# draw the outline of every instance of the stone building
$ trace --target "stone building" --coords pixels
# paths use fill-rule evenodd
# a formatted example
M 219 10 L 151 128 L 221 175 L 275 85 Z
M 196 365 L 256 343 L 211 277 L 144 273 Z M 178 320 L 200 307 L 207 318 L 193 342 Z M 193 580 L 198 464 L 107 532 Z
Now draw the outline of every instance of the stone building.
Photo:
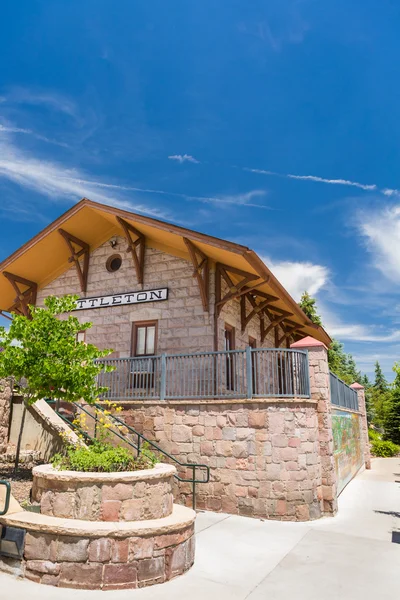
M 198 490 L 198 507 L 262 517 L 304 520 L 335 512 L 336 499 L 327 350 L 331 340 L 323 328 L 311 322 L 255 252 L 246 247 L 157 220 L 84 199 L 0 264 L 0 308 L 3 314 L 18 313 L 29 316 L 29 304 L 41 305 L 48 295 L 78 294 L 76 316 L 94 324 L 79 339 L 113 351 L 110 358 L 116 370 L 101 381 L 109 386 L 108 397 L 123 404 L 126 421 L 184 462 L 200 462 L 211 466 L 211 481 Z M 187 489 L 179 490 L 184 501 Z

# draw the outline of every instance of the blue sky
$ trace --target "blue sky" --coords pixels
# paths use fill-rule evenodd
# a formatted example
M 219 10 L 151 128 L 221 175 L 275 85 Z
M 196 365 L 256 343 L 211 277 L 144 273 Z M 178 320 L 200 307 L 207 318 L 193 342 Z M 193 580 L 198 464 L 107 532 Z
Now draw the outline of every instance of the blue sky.
M 364 371 L 370 373 L 377 357 L 390 377 L 391 364 L 400 357 L 400 75 L 400 3 L 387 0 L 220 0 L 84 0 L 19 0 L 3 0 L 0 27 L 0 260 L 4 258 L 83 196 L 157 217 L 248 245 L 259 253 L 297 300 L 304 288 L 317 297 L 327 331 L 342 341 Z

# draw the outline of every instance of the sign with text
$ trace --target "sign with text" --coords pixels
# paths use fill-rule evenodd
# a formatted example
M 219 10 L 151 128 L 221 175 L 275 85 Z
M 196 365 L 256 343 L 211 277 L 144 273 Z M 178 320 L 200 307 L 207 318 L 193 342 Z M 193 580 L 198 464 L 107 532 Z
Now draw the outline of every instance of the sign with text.
M 84 298 L 77 300 L 77 305 L 75 310 L 83 310 L 134 304 L 167 300 L 168 298 L 168 288 L 161 288 L 159 289 L 138 291 L 112 295 Z

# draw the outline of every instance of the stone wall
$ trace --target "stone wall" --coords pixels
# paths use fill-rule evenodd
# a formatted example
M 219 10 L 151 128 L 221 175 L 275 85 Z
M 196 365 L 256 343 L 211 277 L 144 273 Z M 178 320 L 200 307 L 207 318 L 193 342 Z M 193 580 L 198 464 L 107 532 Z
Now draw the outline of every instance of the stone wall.
M 255 403 L 222 401 L 193 404 L 180 403 L 138 404 L 123 407 L 126 422 L 148 437 L 157 441 L 164 450 L 177 456 L 181 461 L 203 463 L 211 467 L 211 483 L 197 486 L 197 508 L 263 518 L 287 520 L 305 520 L 319 518 L 323 512 L 320 469 L 317 413 L 314 401 L 284 401 L 277 399 L 269 399 Z M 191 485 L 179 485 L 180 501 L 191 505 Z
M 208 351 L 213 349 L 213 316 L 203 310 L 197 282 L 193 275 L 193 266 L 189 261 L 147 246 L 145 257 L 144 278 L 145 282 L 144 289 L 163 287 L 169 287 L 169 297 L 167 301 L 80 311 L 76 314 L 81 322 L 92 321 L 94 326 L 86 333 L 86 341 L 94 344 L 101 348 L 110 348 L 114 350 L 113 357 L 131 357 L 131 326 L 133 321 L 158 320 L 158 338 L 157 353 L 193 352 L 203 350 Z M 87 297 L 133 291 L 140 289 L 136 276 L 131 255 L 126 252 L 127 242 L 119 236 L 117 249 L 112 249 L 107 242 L 92 252 L 90 260 Z M 73 267 L 38 292 L 38 305 L 42 305 L 45 298 L 50 295 L 78 294 L 82 296 L 75 267 Z M 116 273 L 109 273 L 106 268 L 106 259 L 117 252 L 122 258 L 122 266 Z
M 58 471 L 48 464 L 33 468 L 33 480 L 32 497 L 33 501 L 40 502 L 41 514 L 68 519 L 79 519 L 91 521 L 141 521 L 151 519 L 161 519 L 171 514 L 173 509 L 172 482 L 176 469 L 169 465 L 158 464 L 152 469 L 133 472 L 109 473 L 79 473 L 67 471 Z
M 12 387 L 11 380 L 0 380 L 0 453 L 5 453 L 7 449 L 9 432 L 9 425 L 11 404 L 12 392 Z
M 101 348 L 110 348 L 114 350 L 114 357 L 126 357 L 131 355 L 131 324 L 136 321 L 158 320 L 158 336 L 157 353 L 176 353 L 212 351 L 214 347 L 215 266 L 211 266 L 209 279 L 210 311 L 206 313 L 203 308 L 197 281 L 193 276 L 193 267 L 190 261 L 155 248 L 146 247 L 144 274 L 144 289 L 163 287 L 169 287 L 169 297 L 167 301 L 80 311 L 76 314 L 81 321 L 93 321 L 93 326 L 86 334 L 86 341 L 94 344 Z M 131 255 L 126 252 L 126 241 L 121 237 L 117 237 L 117 249 L 111 248 L 108 241 L 92 252 L 90 258 L 88 285 L 86 297 L 138 290 L 141 286 L 138 283 Z M 236 299 L 223 306 L 218 321 L 218 347 L 221 351 L 224 346 L 224 328 L 226 323 L 235 328 L 236 348 L 243 349 L 248 345 L 250 336 L 256 340 L 257 346 L 274 347 L 274 335 L 271 331 L 262 345 L 260 341 L 260 317 L 253 318 L 246 328 L 246 332 L 241 332 L 240 300 Z M 38 305 L 42 305 L 45 298 L 50 295 L 78 294 L 82 296 L 75 267 L 71 268 L 39 291 L 37 301 Z M 106 268 L 106 259 L 117 252 L 122 258 L 122 266 L 116 273 L 109 273 Z

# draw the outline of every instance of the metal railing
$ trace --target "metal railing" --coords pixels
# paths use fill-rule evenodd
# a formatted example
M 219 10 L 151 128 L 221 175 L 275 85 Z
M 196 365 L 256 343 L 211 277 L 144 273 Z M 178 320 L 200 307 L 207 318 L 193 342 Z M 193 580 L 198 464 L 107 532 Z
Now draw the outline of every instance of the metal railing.
M 192 504 L 194 511 L 196 508 L 196 485 L 201 484 L 208 483 L 210 479 L 210 470 L 209 466 L 201 463 L 185 463 L 180 461 L 175 457 L 164 450 L 155 442 L 147 438 L 132 427 L 126 424 L 124 420 L 107 411 L 107 419 L 115 423 L 115 427 L 110 428 L 109 433 L 114 435 L 125 444 L 132 448 L 136 451 L 136 456 L 139 456 L 143 449 L 144 442 L 159 454 L 171 461 L 180 469 L 174 476 L 179 482 L 192 484 Z M 52 403 L 55 411 L 61 419 L 67 423 L 72 429 L 77 431 L 84 439 L 87 444 L 93 443 L 96 438 L 96 429 L 98 421 L 99 412 L 104 414 L 104 407 L 97 403 L 92 406 L 96 409 L 92 412 L 80 404 L 74 402 L 73 404 L 76 413 L 82 412 L 89 416 L 93 421 L 93 435 L 81 428 L 77 420 L 72 420 L 57 409 L 57 404 L 48 399 L 48 402 Z M 197 478 L 201 476 L 195 472 L 200 470 L 205 474 L 203 478 Z M 129 433 L 125 435 L 121 430 L 120 425 Z M 191 472 L 191 476 L 186 476 L 182 474 L 182 469 L 186 474 Z
M 158 400 L 181 399 L 254 398 L 274 397 L 293 398 L 310 398 L 308 355 L 307 350 L 277 349 L 255 349 L 248 347 L 244 350 L 176 354 L 137 358 L 104 359 L 99 362 L 115 368 L 112 372 L 101 372 L 98 377 L 98 385 L 109 389 L 101 397 L 102 399 L 117 400 L 153 399 Z
M 9 508 L 11 496 L 11 486 L 9 482 L 0 480 L 0 486 L 5 486 L 6 488 L 6 493 L 4 499 L 4 504 L 2 508 L 0 505 L 0 516 L 6 515 L 9 509 Z
M 335 373 L 330 372 L 330 380 L 331 400 L 331 404 L 340 407 L 346 408 L 352 410 L 357 411 L 359 410 L 358 401 L 358 397 L 357 392 L 348 385 L 334 374 Z

